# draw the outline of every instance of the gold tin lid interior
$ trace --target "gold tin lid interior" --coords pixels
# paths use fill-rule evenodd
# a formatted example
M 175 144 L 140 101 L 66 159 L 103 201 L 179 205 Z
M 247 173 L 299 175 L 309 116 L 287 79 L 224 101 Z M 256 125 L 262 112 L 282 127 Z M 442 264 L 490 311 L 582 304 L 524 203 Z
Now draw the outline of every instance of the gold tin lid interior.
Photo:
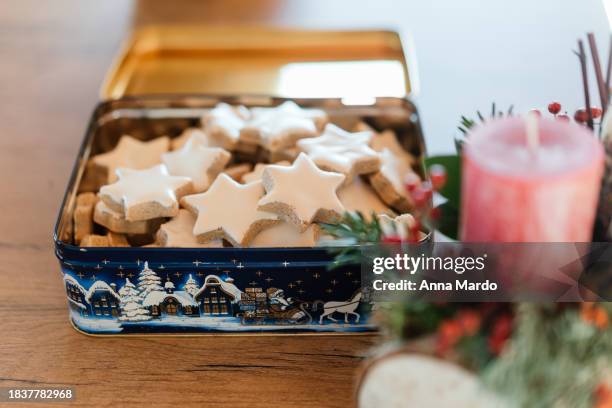
M 102 99 L 115 99 L 125 96 L 165 94 L 252 95 L 273 96 L 292 98 L 341 98 L 359 103 L 378 97 L 404 97 L 410 94 L 411 88 L 404 50 L 399 35 L 391 31 L 305 31 L 247 28 L 212 28 L 181 26 L 150 26 L 134 32 L 106 78 L 101 93 Z

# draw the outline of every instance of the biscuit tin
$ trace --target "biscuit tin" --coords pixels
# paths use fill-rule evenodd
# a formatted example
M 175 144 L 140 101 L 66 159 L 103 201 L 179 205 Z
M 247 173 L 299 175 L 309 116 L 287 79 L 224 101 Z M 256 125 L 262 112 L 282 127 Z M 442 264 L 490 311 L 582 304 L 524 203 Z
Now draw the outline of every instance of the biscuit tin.
M 359 264 L 330 268 L 334 256 L 325 248 L 207 248 L 109 247 L 83 248 L 74 244 L 72 216 L 78 191 L 96 191 L 88 184 L 87 163 L 90 156 L 112 149 L 124 133 L 145 141 L 164 135 L 176 138 L 185 128 L 199 126 L 200 117 L 219 102 L 251 106 L 274 106 L 291 99 L 301 106 L 323 108 L 334 123 L 350 127 L 363 120 L 375 129 L 393 129 L 402 147 L 417 157 L 423 157 L 424 149 L 416 108 L 409 98 L 411 87 L 403 49 L 397 35 L 390 32 L 284 32 L 252 29 L 228 31 L 154 27 L 135 32 L 111 70 L 102 90 L 103 101 L 94 109 L 62 204 L 54 233 L 55 247 L 67 296 L 71 322 L 78 330 L 90 334 L 298 333 L 356 333 L 375 330 L 370 318 L 372 306 L 367 291 L 362 290 Z M 359 70 L 350 81 L 318 88 L 300 85 L 300 80 L 317 81 L 328 76 L 332 83 L 336 71 L 352 63 Z M 379 77 L 370 77 L 371 86 L 363 84 L 364 92 L 346 91 L 375 72 L 392 76 L 376 85 Z M 224 65 L 228 72 L 220 73 Z

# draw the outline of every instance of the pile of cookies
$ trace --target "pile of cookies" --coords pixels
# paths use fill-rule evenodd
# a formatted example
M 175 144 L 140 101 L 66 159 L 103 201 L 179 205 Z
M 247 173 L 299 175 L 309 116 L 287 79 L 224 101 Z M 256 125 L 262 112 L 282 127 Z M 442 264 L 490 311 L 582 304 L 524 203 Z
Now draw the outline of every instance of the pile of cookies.
M 176 138 L 159 137 L 149 141 L 142 141 L 123 135 L 113 150 L 91 157 L 90 165 L 102 180 L 99 191 L 78 194 L 74 214 L 74 240 L 82 246 L 241 247 L 306 247 L 316 245 L 320 234 L 319 223 L 337 222 L 345 211 L 360 211 L 364 214 L 384 214 L 392 219 L 411 210 L 412 204 L 403 186 L 407 178 L 419 178 L 413 169 L 415 159 L 401 147 L 392 131 L 377 133 L 363 123 L 349 131 L 332 124 L 323 110 L 302 108 L 291 101 L 272 108 L 250 108 L 220 104 L 203 115 L 200 128 L 189 128 Z

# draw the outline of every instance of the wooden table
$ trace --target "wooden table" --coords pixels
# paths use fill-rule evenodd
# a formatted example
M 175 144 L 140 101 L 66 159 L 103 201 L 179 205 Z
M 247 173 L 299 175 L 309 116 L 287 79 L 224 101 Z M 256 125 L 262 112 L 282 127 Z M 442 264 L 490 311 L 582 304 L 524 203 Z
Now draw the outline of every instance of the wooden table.
M 284 1 L 264 0 L 258 3 L 232 0 L 208 0 L 195 12 L 185 13 L 175 2 L 149 1 L 149 6 L 137 8 L 126 0 L 84 1 L 4 0 L 0 14 L 0 227 L 0 319 L 3 337 L 0 343 L 0 387 L 75 387 L 78 404 L 96 406 L 154 405 L 224 403 L 230 406 L 346 406 L 351 402 L 356 368 L 375 340 L 370 336 L 333 336 L 91 338 L 77 333 L 68 324 L 66 299 L 51 240 L 54 219 L 90 113 L 98 99 L 99 84 L 130 24 L 163 21 L 246 23 L 333 27 L 393 26 L 414 32 L 419 51 L 422 84 L 420 101 L 429 142 L 435 151 L 452 147 L 452 132 L 458 115 L 487 105 L 493 99 L 503 104 L 515 103 L 524 108 L 541 105 L 556 96 L 576 106 L 580 96 L 576 67 L 570 51 L 574 38 L 589 27 L 600 33 L 608 29 L 600 2 L 587 0 L 559 7 L 556 1 L 533 2 L 526 0 L 504 3 L 504 19 L 491 17 L 483 2 L 468 0 L 460 11 L 455 0 L 428 9 L 429 2 L 380 2 L 362 1 Z M 527 58 L 542 70 L 524 69 Z M 482 33 L 494 26 L 497 34 L 490 38 Z M 468 31 L 461 12 L 473 19 Z

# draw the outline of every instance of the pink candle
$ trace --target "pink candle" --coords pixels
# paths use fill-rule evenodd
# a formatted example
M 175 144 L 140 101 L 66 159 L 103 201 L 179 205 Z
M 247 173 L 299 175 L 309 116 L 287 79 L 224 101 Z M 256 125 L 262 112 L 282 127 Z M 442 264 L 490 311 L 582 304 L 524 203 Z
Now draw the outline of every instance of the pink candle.
M 462 177 L 461 239 L 470 242 L 590 242 L 591 238 L 604 162 L 603 150 L 597 139 L 585 127 L 554 120 L 540 120 L 535 125 L 536 141 L 527 136 L 526 119 L 508 118 L 491 121 L 474 130 L 464 148 Z

